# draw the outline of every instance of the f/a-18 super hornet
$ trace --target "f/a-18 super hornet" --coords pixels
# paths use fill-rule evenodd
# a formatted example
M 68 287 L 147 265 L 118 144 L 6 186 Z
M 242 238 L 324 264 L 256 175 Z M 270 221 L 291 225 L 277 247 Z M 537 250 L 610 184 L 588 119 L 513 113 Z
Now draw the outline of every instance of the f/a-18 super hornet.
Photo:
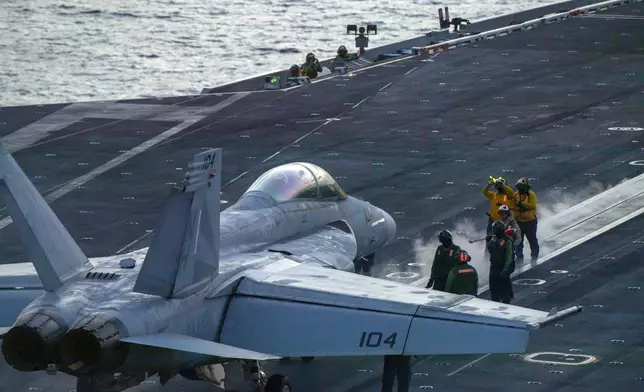
M 0 146 L 0 191 L 33 263 L 1 266 L 3 352 L 7 364 L 20 371 L 60 371 L 77 377 L 77 392 L 119 391 L 135 386 L 152 374 L 158 374 L 163 385 L 175 375 L 201 380 L 229 389 L 229 374 L 223 380 L 219 368 L 235 365 L 242 380 L 257 391 L 272 392 L 287 390 L 288 378 L 277 374 L 267 377 L 260 367 L 260 361 L 291 357 L 312 357 L 501 353 L 525 352 L 530 330 L 577 311 L 579 307 L 547 312 L 497 303 L 465 295 L 454 295 L 350 273 L 355 259 L 371 255 L 395 238 L 396 224 L 389 214 L 363 200 L 348 196 L 326 171 L 310 163 L 290 163 L 272 169 L 261 175 L 236 203 L 220 213 L 221 149 L 212 149 L 195 155 L 183 182 L 174 189 L 149 248 L 122 255 L 88 259 L 6 149 Z M 11 301 L 19 301 L 19 293 L 35 297 L 11 316 Z M 10 290 L 21 286 L 32 290 Z

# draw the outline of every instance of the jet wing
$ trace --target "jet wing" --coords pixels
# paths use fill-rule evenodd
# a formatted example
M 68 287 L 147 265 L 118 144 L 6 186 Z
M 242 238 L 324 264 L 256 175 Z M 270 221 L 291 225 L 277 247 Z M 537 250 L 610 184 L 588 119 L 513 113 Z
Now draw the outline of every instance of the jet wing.
M 229 306 L 221 334 L 221 343 L 247 349 L 285 357 L 304 356 L 350 356 L 398 354 L 413 355 L 504 353 L 524 353 L 528 343 L 530 330 L 580 310 L 582 307 L 573 307 L 560 312 L 549 312 L 498 303 L 463 295 L 457 295 L 416 287 L 308 264 L 300 264 L 270 275 L 260 270 L 250 272 L 239 284 Z

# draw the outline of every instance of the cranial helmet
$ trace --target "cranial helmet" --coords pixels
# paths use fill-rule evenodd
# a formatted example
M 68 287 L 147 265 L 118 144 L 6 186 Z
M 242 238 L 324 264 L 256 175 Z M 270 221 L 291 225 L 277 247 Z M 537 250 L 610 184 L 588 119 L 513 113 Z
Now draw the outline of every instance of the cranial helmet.
M 453 237 L 450 231 L 448 230 L 442 230 L 439 234 L 438 239 L 439 237 L 439 241 L 443 246 L 447 247 L 451 245 L 453 241 Z
M 517 181 L 516 186 L 517 190 L 519 190 L 519 192 L 526 193 L 531 187 L 526 177 L 522 177 Z
M 471 257 L 467 251 L 463 250 L 462 249 L 459 253 L 458 258 L 458 262 L 460 263 L 464 263 L 468 262 L 472 260 Z

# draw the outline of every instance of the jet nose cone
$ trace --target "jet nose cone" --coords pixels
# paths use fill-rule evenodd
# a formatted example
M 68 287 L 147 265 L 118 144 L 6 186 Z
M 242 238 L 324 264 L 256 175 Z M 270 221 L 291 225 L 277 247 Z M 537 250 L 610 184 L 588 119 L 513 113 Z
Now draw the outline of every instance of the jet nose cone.
M 385 220 L 386 226 L 387 235 L 386 244 L 390 244 L 395 240 L 397 227 L 396 223 L 392 216 L 388 214 L 389 213 L 383 211 Z

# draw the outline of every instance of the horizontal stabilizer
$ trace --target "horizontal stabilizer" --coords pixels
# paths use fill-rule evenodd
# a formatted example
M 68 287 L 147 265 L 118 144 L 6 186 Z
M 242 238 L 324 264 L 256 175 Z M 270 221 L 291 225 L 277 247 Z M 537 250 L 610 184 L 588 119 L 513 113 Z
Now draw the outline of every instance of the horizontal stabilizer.
M 0 290 L 8 290 L 43 289 L 43 285 L 34 267 L 33 263 L 22 263 L 4 264 L 0 265 Z M 0 295 L 0 303 L 2 297 Z
M 19 315 L 31 302 L 45 293 L 42 283 L 32 263 L 0 264 L 0 305 L 0 326 L 9 326 L 13 325 Z
M 125 338 L 120 341 L 129 343 L 192 353 L 213 356 L 223 358 L 251 360 L 265 360 L 280 359 L 280 357 L 248 350 L 215 342 L 205 340 L 184 335 L 160 333 L 159 334 L 145 335 Z
M 55 291 L 63 285 L 66 281 L 91 268 L 91 264 L 80 248 L 14 159 L 0 142 L 0 195 L 4 200 L 30 258 L 46 291 Z

